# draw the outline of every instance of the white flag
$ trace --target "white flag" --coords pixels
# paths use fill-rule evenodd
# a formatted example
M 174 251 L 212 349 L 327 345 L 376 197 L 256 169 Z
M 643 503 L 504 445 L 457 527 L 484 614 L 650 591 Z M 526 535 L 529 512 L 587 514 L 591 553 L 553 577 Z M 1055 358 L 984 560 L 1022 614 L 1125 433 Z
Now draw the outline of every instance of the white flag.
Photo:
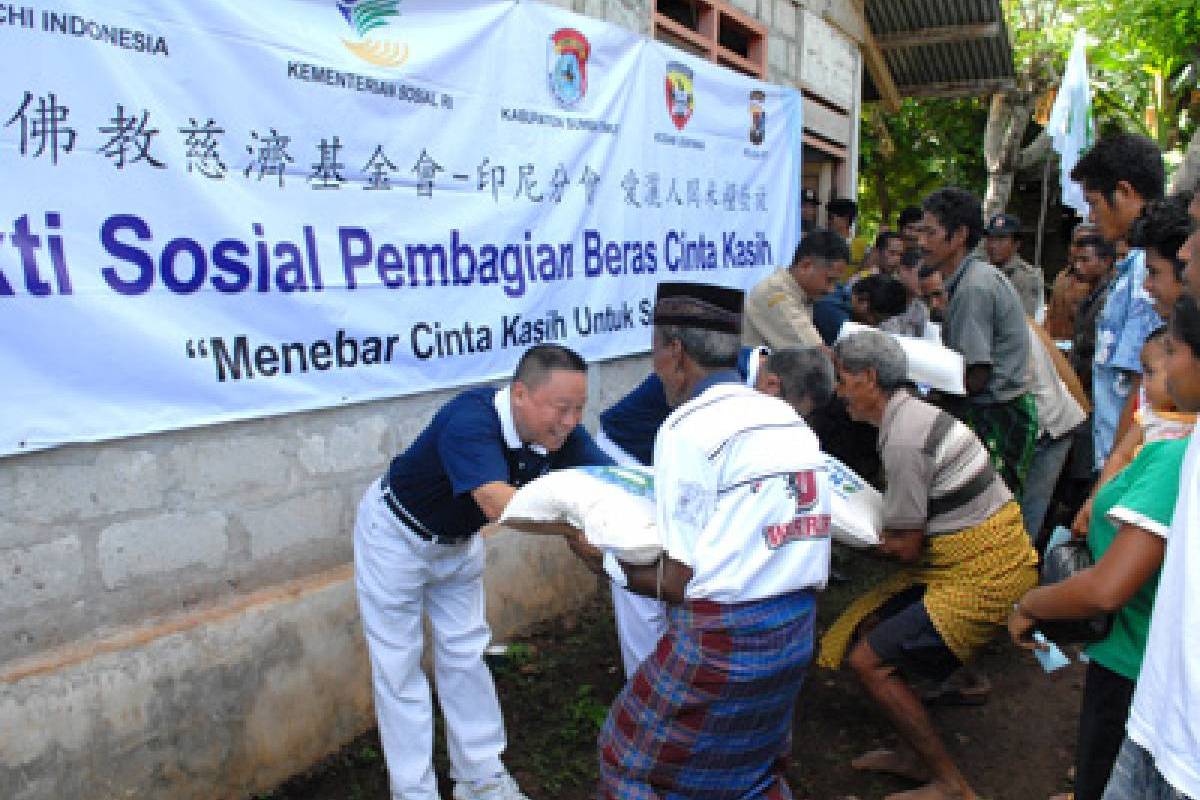
M 1083 217 L 1087 217 L 1088 210 L 1082 187 L 1068 177 L 1078 161 L 1081 151 L 1091 146 L 1094 137 L 1091 110 L 1091 96 L 1086 56 L 1087 38 L 1085 31 L 1079 30 L 1076 34 L 1063 79 L 1047 124 L 1047 131 L 1051 138 L 1054 149 L 1060 154 L 1062 198 L 1064 204 L 1072 207 Z

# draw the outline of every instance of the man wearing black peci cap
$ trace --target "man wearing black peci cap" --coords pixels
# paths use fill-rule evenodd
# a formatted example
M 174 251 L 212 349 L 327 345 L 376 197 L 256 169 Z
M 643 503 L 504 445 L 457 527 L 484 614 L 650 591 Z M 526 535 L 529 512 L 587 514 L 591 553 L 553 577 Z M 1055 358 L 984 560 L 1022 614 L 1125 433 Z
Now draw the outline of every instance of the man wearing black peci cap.
M 493 679 L 482 657 L 491 635 L 484 613 L 484 545 L 476 531 L 486 522 L 497 519 L 517 488 L 552 469 L 589 464 L 612 464 L 579 423 L 587 395 L 586 364 L 575 352 L 557 345 L 536 345 L 521 356 L 513 380 L 506 388 L 472 388 L 449 400 L 407 450 L 394 458 L 382 479 L 371 482 L 359 506 L 353 538 L 357 595 L 372 667 L 375 708 L 394 799 L 435 800 L 439 797 L 432 764 L 434 722 L 428 683 L 421 668 L 423 613 L 428 615 L 435 645 L 433 663 L 441 709 L 445 718 L 455 800 L 527 800 L 499 759 L 507 740 Z
M 1026 262 L 1019 254 L 1021 221 L 1011 214 L 996 214 L 990 220 L 985 230 L 985 248 L 989 262 L 1008 278 L 1017 292 L 1027 316 L 1036 318 L 1039 311 L 1044 304 L 1044 278 L 1040 270 Z
M 632 590 L 669 603 L 667 631 L 615 700 L 599 737 L 600 783 L 595 797 L 605 800 L 658 797 L 789 797 L 785 774 L 795 702 L 812 653 L 816 592 L 826 584 L 830 553 L 829 490 L 816 437 L 798 414 L 828 401 L 832 388 L 832 367 L 821 349 L 806 353 L 824 364 L 805 382 L 806 396 L 791 398 L 795 405 L 748 388 L 734 368 L 739 348 L 742 292 L 705 284 L 663 283 L 658 288 L 651 353 L 668 403 L 674 409 L 659 429 L 654 448 L 655 493 L 664 552 L 654 565 L 630 565 L 605 557 L 576 533 L 569 542 L 585 563 Z

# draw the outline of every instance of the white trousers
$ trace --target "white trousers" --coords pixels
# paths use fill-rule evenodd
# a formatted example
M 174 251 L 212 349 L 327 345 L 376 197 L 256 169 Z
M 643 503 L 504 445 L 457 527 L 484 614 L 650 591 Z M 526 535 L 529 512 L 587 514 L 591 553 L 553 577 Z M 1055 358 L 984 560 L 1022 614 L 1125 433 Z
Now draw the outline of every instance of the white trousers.
M 482 539 L 476 534 L 453 546 L 423 541 L 399 521 L 384 502 L 379 481 L 373 481 L 361 501 L 354 531 L 354 558 L 357 595 L 372 668 L 375 709 L 394 800 L 439 800 L 432 763 L 433 721 L 430 688 L 420 665 L 423 646 L 422 613 L 428 614 L 433 634 L 433 663 L 439 702 L 445 721 L 447 746 L 454 781 L 480 780 L 502 771 L 500 756 L 507 743 L 493 678 L 482 657 L 490 638 L 482 579 L 485 556 Z
M 634 593 L 612 583 L 612 597 L 617 633 L 626 678 L 630 679 L 645 658 L 652 653 L 667 628 L 666 606 L 663 602 Z M 597 428 L 595 443 L 620 466 L 639 466 L 640 462 L 609 438 L 602 428 Z

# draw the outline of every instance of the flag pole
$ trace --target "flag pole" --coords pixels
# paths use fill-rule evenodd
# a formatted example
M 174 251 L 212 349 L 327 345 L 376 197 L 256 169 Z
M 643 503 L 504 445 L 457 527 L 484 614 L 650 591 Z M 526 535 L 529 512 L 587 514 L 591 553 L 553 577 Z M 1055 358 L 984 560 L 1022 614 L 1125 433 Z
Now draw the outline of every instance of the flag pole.
M 1042 257 L 1045 223 L 1047 211 L 1047 198 L 1048 176 L 1052 159 L 1051 153 L 1047 153 L 1043 167 L 1043 171 L 1041 183 L 1041 197 L 1034 258 L 1035 266 L 1044 273 L 1042 262 Z

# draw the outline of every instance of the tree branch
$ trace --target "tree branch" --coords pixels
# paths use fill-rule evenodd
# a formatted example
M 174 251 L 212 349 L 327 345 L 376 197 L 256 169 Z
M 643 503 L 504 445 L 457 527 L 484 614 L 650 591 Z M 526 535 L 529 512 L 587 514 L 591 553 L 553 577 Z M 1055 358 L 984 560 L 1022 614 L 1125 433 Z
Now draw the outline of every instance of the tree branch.
M 1043 162 L 1051 154 L 1052 140 L 1044 128 L 1031 143 L 1020 150 L 1015 160 L 1015 168 L 1019 173 Z

